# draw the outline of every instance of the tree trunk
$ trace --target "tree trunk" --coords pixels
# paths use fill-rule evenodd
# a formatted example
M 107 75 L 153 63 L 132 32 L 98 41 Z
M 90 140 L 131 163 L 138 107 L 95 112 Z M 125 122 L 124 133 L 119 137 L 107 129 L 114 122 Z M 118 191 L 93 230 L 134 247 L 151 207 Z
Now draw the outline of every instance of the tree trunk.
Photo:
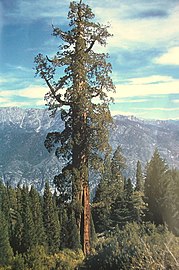
M 90 198 L 89 188 L 88 184 L 85 184 L 83 187 L 83 216 L 82 214 L 83 218 L 82 224 L 83 222 L 83 229 L 82 227 L 83 233 L 83 251 L 85 255 L 88 255 L 90 252 L 90 202 L 89 198 Z

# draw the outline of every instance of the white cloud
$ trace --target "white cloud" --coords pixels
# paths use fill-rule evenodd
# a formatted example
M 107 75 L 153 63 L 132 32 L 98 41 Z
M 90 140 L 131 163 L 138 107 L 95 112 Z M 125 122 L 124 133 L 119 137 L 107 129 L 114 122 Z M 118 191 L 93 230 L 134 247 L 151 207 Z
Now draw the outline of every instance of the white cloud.
M 173 78 L 168 76 L 159 76 L 156 75 L 147 77 L 139 78 L 132 78 L 129 84 L 122 84 L 116 85 L 116 93 L 108 93 L 108 95 L 114 98 L 114 102 L 118 102 L 122 103 L 125 102 L 130 102 L 134 103 L 139 102 L 145 102 L 146 100 L 145 98 L 141 99 L 131 99 L 127 101 L 124 98 L 137 97 L 143 97 L 151 95 L 157 95 L 166 94 L 164 95 L 171 94 L 179 94 L 179 80 Z M 44 104 L 44 96 L 48 91 L 48 87 L 36 85 L 31 85 L 24 89 L 17 90 L 13 90 L 1 91 L 1 97 L 8 98 L 15 96 L 24 97 L 28 98 L 39 99 L 40 105 Z M 179 101 L 174 101 L 177 102 Z
M 149 100 L 147 99 L 118 99 L 117 103 L 141 103 L 146 102 Z
M 102 5 L 94 8 L 95 13 L 100 21 L 103 23 L 109 22 L 111 26 L 109 30 L 114 36 L 108 40 L 108 49 L 123 47 L 127 48 L 132 47 L 137 47 L 141 46 L 145 43 L 146 46 L 157 46 L 167 44 L 173 44 L 179 41 L 179 8 L 178 6 L 170 8 L 170 15 L 165 17 L 143 18 L 132 16 L 143 10 L 148 10 L 151 8 L 155 9 L 160 8 L 162 9 L 161 2 L 157 4 L 153 2 L 149 5 L 141 4 L 141 1 L 135 1 L 131 3 L 127 2 L 122 4 L 119 0 L 118 4 L 110 6 L 110 8 Z M 167 4 L 165 10 L 167 13 Z
M 27 102 L 17 102 L 19 101 L 14 102 L 9 100 L 10 101 L 5 102 L 2 104 L 4 108 L 5 107 L 28 107 L 30 104 Z
M 115 98 L 113 99 L 118 101 L 122 98 L 140 96 L 157 95 L 166 94 L 164 95 L 171 94 L 179 94 L 179 80 L 170 78 L 172 77 L 160 76 L 158 77 L 159 81 L 157 80 L 156 82 L 156 77 L 151 76 L 149 77 L 139 78 L 135 78 L 131 79 L 131 82 L 139 82 L 136 84 L 134 83 L 121 85 L 116 85 L 116 92 L 109 95 Z M 153 78 L 154 80 L 151 79 Z
M 44 97 L 45 93 L 48 91 L 47 88 L 38 86 L 29 86 L 28 88 L 17 90 L 5 90 L 0 92 L 1 96 L 7 97 L 11 97 L 16 96 L 30 98 L 35 98 L 39 99 Z
M 170 48 L 167 53 L 164 54 L 160 57 L 155 60 L 155 62 L 159 64 L 172 65 L 179 65 L 179 47 L 172 47 L 174 48 Z
M 38 99 L 42 98 L 43 99 L 45 94 L 48 92 L 48 88 L 46 87 L 38 86 L 34 86 L 32 85 L 27 88 L 22 90 L 20 90 L 18 91 L 19 95 L 24 97 L 31 98 L 40 98 Z
M 48 91 L 48 89 L 47 87 L 35 86 L 32 85 L 24 89 L 16 90 L 5 90 L 0 92 L 0 97 L 1 95 L 0 101 L 3 105 L 4 106 L 20 106 L 18 107 L 25 106 L 41 106 L 45 105 L 44 96 Z M 18 101 L 18 97 L 17 99 L 16 97 L 17 101 L 13 101 L 14 96 L 19 97 L 19 98 L 22 97 L 27 98 L 26 100 L 22 101 Z M 33 99 L 33 101 L 31 100 L 27 100 L 29 99 Z
M 136 1 L 114 1 L 100 0 L 98 1 L 91 0 L 83 2 L 90 5 L 96 16 L 97 21 L 106 24 L 109 22 L 111 26 L 109 31 L 115 35 L 108 41 L 108 48 L 112 47 L 131 46 L 135 43 L 138 44 L 142 43 L 155 45 L 157 43 L 163 44 L 163 42 L 169 41 L 171 42 L 179 40 L 179 27 L 178 29 L 179 21 L 179 8 L 177 4 L 173 4 L 168 1 L 152 1 L 148 2 Z M 13 12 L 9 13 L 9 17 L 13 19 L 19 19 L 27 21 L 33 21 L 40 18 L 47 18 L 49 26 L 55 20 L 60 25 L 68 23 L 66 18 L 68 13 L 69 2 L 68 0 L 60 1 L 53 0 L 49 1 L 44 0 L 34 1 L 25 1 L 19 0 L 16 8 Z M 151 10 L 162 10 L 170 13 L 170 16 L 147 18 L 149 17 L 140 18 L 139 14 Z
M 178 112 L 179 108 L 172 108 L 158 107 L 154 107 L 152 108 L 132 108 L 136 110 L 137 109 L 137 110 L 152 111 L 164 111 L 162 112 L 169 111 L 169 112 L 176 111 L 177 110 Z
M 152 75 L 154 76 L 150 76 L 141 78 L 134 78 L 130 80 L 132 84 L 140 85 L 143 84 L 141 85 L 149 84 L 160 83 L 164 83 L 173 81 L 173 78 L 169 76 L 164 76 L 156 75 Z
M 45 105 L 44 96 L 46 92 L 47 94 L 48 89 L 44 87 L 36 86 L 29 86 L 28 88 L 19 90 L 13 90 L 1 91 L 0 94 L 0 102 L 1 106 L 6 107 L 29 107 L 43 106 Z M 18 101 L 18 98 L 17 99 L 16 97 L 17 101 L 13 101 L 15 95 L 17 97 L 22 98 L 20 97 L 28 98 L 22 101 Z
M 131 112 L 126 112 L 119 110 L 112 110 L 111 108 L 111 115 L 113 116 L 117 115 L 121 115 L 130 116 L 134 114 Z M 136 113 L 135 113 L 135 115 L 141 115 Z
M 33 71 L 32 68 L 28 68 L 24 66 L 20 65 L 16 65 L 8 63 L 5 65 L 9 68 L 7 69 L 11 69 L 14 71 L 12 72 L 17 71 L 28 72 L 32 72 Z M 10 77 L 10 73 L 8 76 Z
M 9 99 L 2 97 L 0 97 L 0 103 L 3 103 L 1 104 L 9 102 Z
M 173 103 L 179 103 L 179 100 L 173 100 Z
M 36 104 L 35 102 L 36 106 L 45 106 L 46 104 L 47 103 L 43 100 L 39 100 L 41 101 L 37 101 Z
M 8 80 L 4 78 L 1 78 L 0 76 L 0 84 L 2 84 L 8 82 Z

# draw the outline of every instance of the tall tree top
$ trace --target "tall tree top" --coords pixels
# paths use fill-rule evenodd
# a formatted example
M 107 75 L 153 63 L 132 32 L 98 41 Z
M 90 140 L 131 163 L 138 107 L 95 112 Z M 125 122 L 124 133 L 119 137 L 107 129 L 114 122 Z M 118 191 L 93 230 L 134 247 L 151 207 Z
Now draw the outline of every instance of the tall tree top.
M 50 91 L 46 94 L 45 98 L 50 109 L 56 109 L 56 107 L 61 107 L 64 105 L 72 106 L 73 102 L 79 100 L 79 91 L 80 84 L 83 85 L 83 99 L 80 95 L 80 102 L 86 105 L 89 100 L 92 101 L 93 98 L 98 97 L 98 101 L 109 102 L 106 92 L 110 91 L 115 89 L 112 81 L 109 76 L 111 72 L 111 67 L 110 63 L 106 63 L 105 58 L 109 56 L 102 53 L 95 53 L 93 50 L 95 43 L 99 43 L 101 45 L 106 45 L 106 41 L 107 37 L 111 36 L 108 32 L 108 27 L 95 22 L 94 21 L 94 14 L 89 6 L 80 1 L 79 3 L 75 2 L 70 2 L 70 10 L 68 14 L 69 24 L 69 30 L 65 31 L 57 27 L 53 26 L 53 35 L 61 39 L 59 49 L 52 59 L 41 54 L 37 55 L 35 59 L 36 67 L 36 73 L 40 75 L 46 82 Z M 59 78 L 63 71 L 65 75 Z M 90 102 L 88 105 L 88 111 L 90 108 Z M 57 75 L 57 69 L 59 73 Z

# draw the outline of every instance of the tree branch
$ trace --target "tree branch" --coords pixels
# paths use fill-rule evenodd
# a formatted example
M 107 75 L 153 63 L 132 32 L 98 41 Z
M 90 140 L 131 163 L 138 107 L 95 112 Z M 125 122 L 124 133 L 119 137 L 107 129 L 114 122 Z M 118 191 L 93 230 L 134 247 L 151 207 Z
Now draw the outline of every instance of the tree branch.
M 103 87 L 103 85 L 101 85 L 101 86 L 98 93 L 97 93 L 93 95 L 91 95 L 91 98 L 94 98 L 100 95 Z
M 94 45 L 96 40 L 93 40 L 90 45 L 86 50 L 85 53 L 87 53 L 92 49 Z
M 54 97 L 59 103 L 63 105 L 68 105 L 66 106 L 70 105 L 70 102 L 67 102 L 61 99 L 60 96 L 61 95 L 56 95 L 55 91 L 57 90 L 53 88 L 48 79 L 44 76 L 43 77 L 51 92 Z
M 61 82 L 59 86 L 58 87 L 57 86 L 55 90 L 57 91 L 62 88 L 63 85 L 65 81 L 69 79 L 71 76 L 72 75 L 65 75 L 61 80 Z
M 46 54 L 46 58 L 50 63 L 54 63 L 53 59 L 52 61 Z
M 100 95 L 100 93 L 98 93 L 94 95 L 91 95 L 91 98 L 94 98 Z

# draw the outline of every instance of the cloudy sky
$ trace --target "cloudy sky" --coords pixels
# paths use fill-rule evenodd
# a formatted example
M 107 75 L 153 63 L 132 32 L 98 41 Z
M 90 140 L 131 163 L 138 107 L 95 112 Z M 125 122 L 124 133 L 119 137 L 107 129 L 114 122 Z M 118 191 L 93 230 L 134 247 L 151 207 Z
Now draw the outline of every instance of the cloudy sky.
M 179 0 L 122 0 L 118 1 L 114 0 L 84 0 L 85 3 L 89 4 L 96 16 L 97 21 L 104 24 L 110 24 L 110 31 L 114 36 L 108 39 L 108 45 L 101 50 L 109 53 L 113 69 L 112 77 L 116 87 L 116 93 L 113 95 L 115 102 L 111 107 L 112 114 L 133 115 L 140 118 L 161 119 L 179 119 Z M 43 98 L 48 89 L 42 80 L 34 77 L 34 58 L 39 52 L 48 55 L 52 55 L 56 52 L 58 44 L 56 38 L 51 35 L 52 29 L 51 25 L 60 26 L 63 30 L 68 23 L 66 18 L 70 1 L 64 0 L 0 0 L 0 106 L 5 107 L 9 106 L 32 107 L 42 106 L 44 103 Z

